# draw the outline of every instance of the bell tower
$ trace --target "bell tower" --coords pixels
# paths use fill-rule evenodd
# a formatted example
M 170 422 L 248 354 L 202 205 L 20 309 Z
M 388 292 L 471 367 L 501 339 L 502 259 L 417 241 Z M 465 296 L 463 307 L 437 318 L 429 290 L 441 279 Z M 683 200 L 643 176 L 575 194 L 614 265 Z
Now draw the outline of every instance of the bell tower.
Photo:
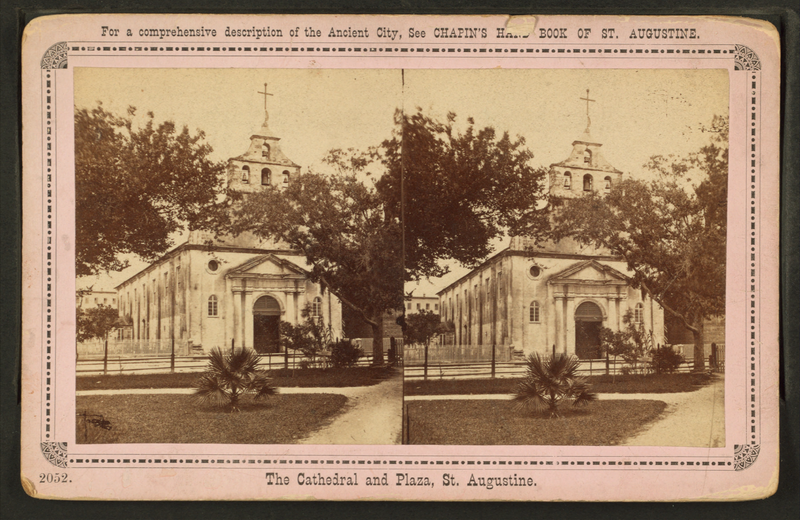
M 550 194 L 559 198 L 571 198 L 591 192 L 603 193 L 610 191 L 612 185 L 621 180 L 623 172 L 615 168 L 604 159 L 601 150 L 602 144 L 593 138 L 590 130 L 591 122 L 589 114 L 589 103 L 596 101 L 590 98 L 588 88 L 585 96 L 579 99 L 586 101 L 587 126 L 581 136 L 572 143 L 573 148 L 569 157 L 562 162 L 551 164 L 550 169 Z
M 250 144 L 248 149 L 244 154 L 228 159 L 228 187 L 240 192 L 250 193 L 270 187 L 281 189 L 288 185 L 292 178 L 298 175 L 301 167 L 284 155 L 280 146 L 280 138 L 269 128 L 269 115 L 267 107 L 268 96 L 274 96 L 269 91 L 265 82 L 263 92 L 259 91 L 264 97 L 264 121 L 260 128 L 250 138 Z

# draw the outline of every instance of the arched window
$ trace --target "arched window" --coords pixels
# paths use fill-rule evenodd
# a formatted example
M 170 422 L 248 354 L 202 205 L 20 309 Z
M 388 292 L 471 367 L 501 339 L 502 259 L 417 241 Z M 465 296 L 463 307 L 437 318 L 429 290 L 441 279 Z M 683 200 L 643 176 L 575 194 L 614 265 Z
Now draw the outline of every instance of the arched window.
M 610 176 L 606 176 L 604 180 L 604 189 L 606 193 L 611 191 L 611 178 Z
M 271 171 L 267 168 L 265 168 L 261 170 L 261 184 L 264 185 L 271 185 Z
M 242 168 L 242 177 L 241 179 L 243 183 L 249 183 L 250 173 L 250 171 L 249 166 L 245 165 Z
M 563 186 L 565 190 L 571 190 L 571 183 L 572 179 L 571 174 L 570 172 L 564 172 Z
M 644 323 L 644 305 L 640 302 L 636 304 L 634 318 L 634 323 L 641 325 Z
M 593 189 L 593 180 L 592 175 L 588 174 L 586 174 L 583 178 L 583 190 L 586 191 L 592 191 Z
M 322 299 L 319 297 L 315 297 L 312 303 L 311 310 L 311 317 L 317 319 L 322 318 Z
M 283 183 L 284 185 L 288 185 L 289 181 L 289 178 L 290 174 L 288 170 L 284 170 L 282 174 L 283 178 Z
M 265 158 L 269 158 L 270 152 L 270 146 L 266 143 L 264 143 L 262 149 L 262 157 Z
M 208 317 L 218 317 L 218 300 L 215 295 L 211 295 L 208 300 Z
M 592 160 L 592 154 L 591 150 L 587 149 L 584 152 L 584 163 L 587 164 L 591 164 Z
M 540 323 L 540 306 L 537 301 L 533 301 L 530 305 L 529 312 L 529 321 L 532 323 Z

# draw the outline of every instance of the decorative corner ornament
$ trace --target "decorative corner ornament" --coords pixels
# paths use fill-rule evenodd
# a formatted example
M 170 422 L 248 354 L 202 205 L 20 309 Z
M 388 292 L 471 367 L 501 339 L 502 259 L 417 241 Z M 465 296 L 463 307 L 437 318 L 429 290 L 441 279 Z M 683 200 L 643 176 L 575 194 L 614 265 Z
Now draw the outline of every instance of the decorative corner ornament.
M 67 459 L 68 455 L 67 444 L 66 442 L 42 442 L 40 445 L 43 454 L 46 460 L 57 467 L 63 468 L 67 468 Z
M 66 42 L 58 42 L 50 47 L 43 56 L 41 62 L 41 69 L 66 69 L 68 64 L 68 46 Z
M 734 445 L 734 459 L 735 463 L 734 467 L 735 471 L 739 471 L 749 468 L 756 460 L 760 451 L 760 445 L 749 445 L 745 444 L 743 445 Z
M 753 50 L 746 46 L 737 44 L 735 47 L 735 70 L 761 70 L 761 64 L 758 55 Z

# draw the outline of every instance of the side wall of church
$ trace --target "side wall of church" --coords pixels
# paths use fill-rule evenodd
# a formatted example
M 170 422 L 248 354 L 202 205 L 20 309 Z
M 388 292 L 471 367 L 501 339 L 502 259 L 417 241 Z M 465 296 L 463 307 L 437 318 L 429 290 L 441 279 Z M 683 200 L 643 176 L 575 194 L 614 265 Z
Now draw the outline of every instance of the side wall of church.
M 645 329 L 653 332 L 654 342 L 663 344 L 663 310 L 649 298 L 643 299 L 640 291 L 626 286 L 621 287 L 614 298 L 608 297 L 608 290 L 603 287 L 602 294 L 594 287 L 578 283 L 569 286 L 573 292 L 563 295 L 551 281 L 552 276 L 587 258 L 537 256 L 535 260 L 520 254 L 500 254 L 438 294 L 443 321 L 453 323 L 453 342 L 457 345 L 488 345 L 511 346 L 527 355 L 533 353 L 550 354 L 555 346 L 557 352 L 575 353 L 575 311 L 582 302 L 591 301 L 601 309 L 603 316 L 602 325 L 617 331 L 625 326 L 621 318 L 629 311 L 633 313 L 639 303 Z M 609 260 L 601 262 L 623 273 L 627 267 L 623 262 Z M 534 263 L 539 269 L 535 275 L 531 268 Z
M 155 263 L 118 287 L 118 295 L 120 315 L 129 318 L 132 325 L 131 339 L 167 342 L 175 339 L 178 354 L 189 354 L 193 348 L 202 348 L 206 353 L 215 347 L 229 347 L 233 337 L 238 348 L 244 343 L 248 348 L 253 348 L 253 305 L 260 296 L 268 295 L 278 300 L 282 310 L 281 319 L 296 325 L 301 319 L 301 309 L 319 296 L 322 302 L 322 313 L 325 323 L 331 324 L 334 338 L 341 338 L 341 305 L 337 298 L 328 292 L 322 293 L 319 285 L 303 279 L 299 281 L 290 293 L 254 287 L 249 291 L 234 292 L 234 283 L 225 276 L 227 272 L 255 257 L 253 253 L 218 250 L 209 251 L 188 249 L 180 251 Z

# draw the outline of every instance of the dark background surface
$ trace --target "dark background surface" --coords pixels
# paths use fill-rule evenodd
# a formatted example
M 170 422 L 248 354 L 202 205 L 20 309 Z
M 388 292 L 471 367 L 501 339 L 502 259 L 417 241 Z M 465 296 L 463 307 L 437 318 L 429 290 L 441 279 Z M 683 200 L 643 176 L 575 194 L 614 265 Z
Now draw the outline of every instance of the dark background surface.
M 0 76 L 0 244 L 4 267 L 0 272 L 0 382 L 2 443 L 0 447 L 0 505 L 3 518 L 161 518 L 377 518 L 530 518 L 568 515 L 601 519 L 634 517 L 731 519 L 758 518 L 782 519 L 800 517 L 800 488 L 797 481 L 800 462 L 800 406 L 798 386 L 798 352 L 800 348 L 800 306 L 798 244 L 800 237 L 800 152 L 798 66 L 800 62 L 800 0 L 678 0 L 667 3 L 662 0 L 616 0 L 601 2 L 550 0 L 541 1 L 503 0 L 491 4 L 474 0 L 354 0 L 286 0 L 267 2 L 251 0 L 172 0 L 168 2 L 153 0 L 126 1 L 92 0 L 0 0 Z M 724 15 L 760 18 L 775 24 L 781 35 L 782 72 L 781 291 L 781 462 L 779 491 L 772 497 L 759 501 L 739 503 L 630 503 L 626 504 L 554 503 L 387 503 L 208 502 L 204 503 L 161 502 L 78 502 L 35 500 L 24 494 L 19 480 L 19 408 L 21 253 L 21 189 L 20 42 L 24 26 L 35 17 L 51 14 L 91 12 L 124 13 L 314 13 L 453 14 L 608 14 L 643 15 Z

